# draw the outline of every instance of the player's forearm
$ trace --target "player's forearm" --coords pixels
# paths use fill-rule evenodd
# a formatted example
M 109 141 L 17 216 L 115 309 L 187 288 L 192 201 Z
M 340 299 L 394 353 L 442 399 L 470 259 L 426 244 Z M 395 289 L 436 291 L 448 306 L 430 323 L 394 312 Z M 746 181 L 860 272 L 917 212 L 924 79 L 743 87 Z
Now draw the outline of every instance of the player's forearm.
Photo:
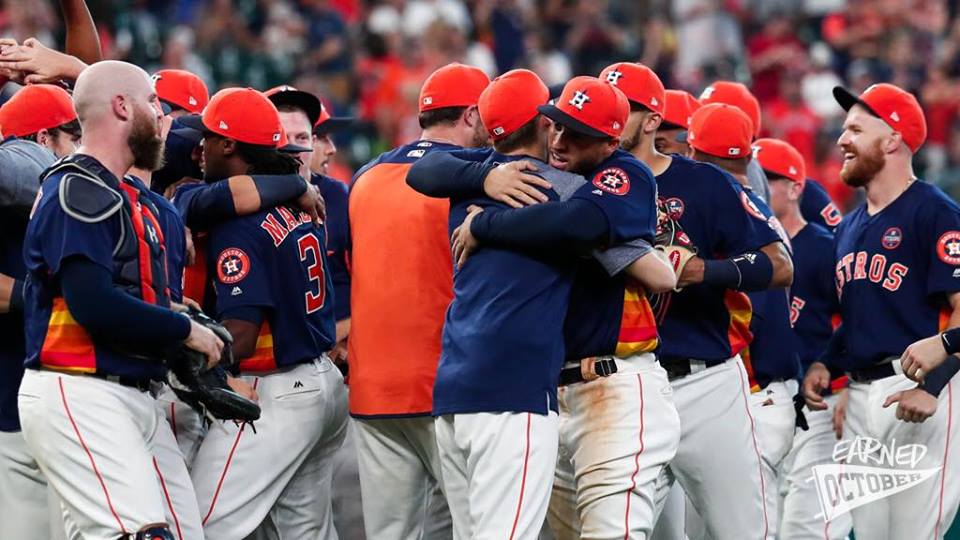
M 728 259 L 704 259 L 697 257 L 692 258 L 684 268 L 679 281 L 682 286 L 701 283 L 746 292 L 752 292 L 787 287 L 792 283 L 793 275 L 792 260 L 781 242 L 773 242 L 756 251 L 744 253 Z
M 20 312 L 22 310 L 24 282 L 4 274 L 0 274 L 0 313 Z
M 960 359 L 955 355 L 948 355 L 942 364 L 923 377 L 923 382 L 918 386 L 934 396 L 939 396 L 940 392 L 945 388 L 952 378 L 960 369 Z M 960 299 L 955 295 L 951 295 L 950 299 L 953 309 L 947 324 L 947 328 L 956 328 L 960 327 Z
M 647 292 L 652 294 L 668 292 L 677 286 L 677 276 L 672 266 L 662 251 L 654 249 L 629 265 L 626 270 L 627 274 L 641 284 Z
M 60 0 L 60 5 L 64 18 L 66 30 L 66 39 L 65 47 L 66 53 L 72 55 L 89 64 L 103 60 L 99 38 L 95 24 L 84 0 Z
M 150 304 L 125 293 L 113 286 L 112 278 L 108 270 L 85 258 L 74 257 L 66 261 L 58 274 L 65 302 L 73 318 L 94 338 L 110 342 L 123 344 L 140 350 L 154 352 L 159 349 L 178 344 L 189 337 L 191 326 L 188 318 L 171 310 Z
M 562 202 L 538 205 L 517 209 L 481 212 L 472 222 L 471 232 L 481 244 L 511 249 L 556 251 L 573 254 L 584 254 L 609 242 L 610 228 L 606 217 L 600 209 L 592 203 L 577 199 Z
M 336 322 L 336 342 L 338 343 L 342 341 L 348 337 L 350 332 L 351 326 L 351 318 L 345 318 L 347 319 L 340 320 Z
M 191 189 L 178 198 L 177 205 L 187 227 L 195 231 L 205 231 L 220 223 L 237 217 L 255 213 L 282 203 L 295 200 L 302 195 L 307 188 L 306 181 L 296 174 L 288 175 L 241 175 Z
M 483 183 L 486 176 L 495 166 L 484 162 L 464 160 L 451 152 L 434 151 L 425 155 L 410 168 L 407 175 L 407 182 L 410 187 L 427 196 L 438 198 L 461 198 L 465 199 L 484 196 Z

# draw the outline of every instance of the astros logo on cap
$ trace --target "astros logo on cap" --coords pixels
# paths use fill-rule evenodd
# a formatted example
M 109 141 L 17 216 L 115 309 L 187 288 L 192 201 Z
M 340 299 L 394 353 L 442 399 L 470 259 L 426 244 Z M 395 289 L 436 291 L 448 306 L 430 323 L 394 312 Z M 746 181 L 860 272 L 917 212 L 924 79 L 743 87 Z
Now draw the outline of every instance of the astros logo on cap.
M 606 80 L 607 82 L 616 86 L 619 80 L 623 75 L 623 73 L 619 71 L 610 71 L 606 76 Z
M 585 93 L 581 91 L 576 91 L 574 96 L 569 100 L 569 104 L 578 109 L 579 110 L 583 110 L 583 106 L 590 101 L 589 96 Z

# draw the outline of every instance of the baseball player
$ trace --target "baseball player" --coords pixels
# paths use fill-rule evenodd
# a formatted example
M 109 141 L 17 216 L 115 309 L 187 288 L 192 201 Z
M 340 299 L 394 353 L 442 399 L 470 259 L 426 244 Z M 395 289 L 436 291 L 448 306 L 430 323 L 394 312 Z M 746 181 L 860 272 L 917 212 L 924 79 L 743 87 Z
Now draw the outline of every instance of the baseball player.
M 914 153 L 923 145 L 927 131 L 923 112 L 914 96 L 891 84 L 876 84 L 857 96 L 838 86 L 833 94 L 847 114 L 838 144 L 845 155 L 841 176 L 847 185 L 865 188 L 866 202 L 846 217 L 837 229 L 835 277 L 843 323 L 833 337 L 822 362 L 813 362 L 807 372 L 802 391 L 811 410 L 828 407 L 821 393 L 827 389 L 833 373 L 845 372 L 850 380 L 844 437 L 869 437 L 885 447 L 918 444 L 926 450 L 921 460 L 901 467 L 936 470 L 932 478 L 890 496 L 871 490 L 879 498 L 852 510 L 854 530 L 858 538 L 942 538 L 955 515 L 960 498 L 956 466 L 951 462 L 960 415 L 960 401 L 954 397 L 952 377 L 957 366 L 945 365 L 921 375 L 920 386 L 898 372 L 898 358 L 914 342 L 960 323 L 960 208 L 940 190 L 915 178 L 911 164 Z M 881 458 L 869 462 L 854 456 L 847 463 L 887 468 L 898 466 Z M 878 458 L 879 448 L 864 451 L 865 459 Z
M 771 188 L 771 208 L 790 237 L 795 263 L 794 281 L 791 287 L 790 321 L 796 335 L 802 370 L 821 356 L 833 332 L 833 319 L 840 313 L 833 277 L 833 235 L 821 225 L 805 221 L 801 208 L 807 183 L 804 160 L 797 150 L 785 142 L 773 139 L 758 139 L 754 146 L 755 155 L 767 175 Z M 846 538 L 852 524 L 848 513 L 827 520 L 816 518 L 819 511 L 815 484 L 807 481 L 811 476 L 813 466 L 831 462 L 836 439 L 832 426 L 832 414 L 826 411 L 812 411 L 804 416 L 809 429 L 796 431 L 790 451 L 783 462 L 780 492 L 784 494 L 780 522 L 780 537 L 787 539 L 802 538 Z M 833 381 L 832 387 L 840 387 L 844 381 Z M 836 396 L 829 396 L 829 403 L 835 406 Z
M 752 340 L 749 327 L 753 312 L 746 292 L 785 287 L 792 279 L 792 262 L 780 238 L 737 181 L 718 167 L 674 155 L 669 167 L 657 177 L 659 195 L 669 215 L 678 220 L 699 253 L 683 267 L 678 284 L 684 289 L 667 297 L 659 326 L 664 341 L 660 361 L 670 375 L 682 427 L 680 447 L 669 469 L 668 481 L 678 479 L 696 510 L 703 516 L 707 532 L 714 539 L 764 537 L 770 526 L 764 502 L 766 489 L 747 372 L 739 355 Z M 703 122 L 692 122 L 687 138 L 692 148 L 702 154 L 720 156 L 748 155 L 752 131 L 743 121 L 743 114 L 727 106 L 718 106 L 743 136 L 733 145 L 725 129 L 703 130 Z M 668 522 L 661 527 L 682 534 L 682 525 Z M 675 521 L 682 512 L 670 514 Z M 696 120 L 702 108 L 692 116 Z
M 664 107 L 661 124 L 657 129 L 654 142 L 656 151 L 664 155 L 675 154 L 686 156 L 690 150 L 686 142 L 682 142 L 677 138 L 688 131 L 690 119 L 694 111 L 700 107 L 700 103 L 690 94 L 681 90 L 665 90 L 664 99 Z
M 759 138 L 761 131 L 761 111 L 759 102 L 746 86 L 741 83 L 726 81 L 716 81 L 703 90 L 699 98 L 701 105 L 716 103 L 723 103 L 736 107 L 745 113 L 750 119 L 753 129 L 753 138 Z M 747 166 L 748 185 L 753 189 L 755 194 L 766 204 L 769 200 L 769 187 L 761 168 L 754 159 L 750 159 Z
M 62 520 L 59 516 L 59 502 L 53 498 L 48 506 L 48 484 L 27 448 L 21 433 L 17 409 L 17 391 L 23 374 L 25 353 L 23 307 L 23 293 L 26 271 L 23 258 L 23 244 L 29 211 L 40 185 L 39 177 L 55 160 L 54 154 L 34 142 L 10 138 L 0 142 L 0 214 L 0 303 L 0 338 L 4 344 L 0 351 L 0 457 L 0 537 L 45 540 L 51 538 L 51 522 L 47 511 L 56 514 L 59 536 L 63 535 Z
M 424 83 L 419 96 L 419 119 L 423 132 L 420 140 L 385 153 L 360 169 L 353 179 L 349 200 L 352 268 L 351 299 L 351 330 L 348 342 L 350 369 L 350 410 L 358 428 L 357 444 L 366 537 L 371 539 L 450 538 L 450 513 L 440 491 L 440 471 L 432 412 L 432 390 L 441 349 L 442 317 L 452 297 L 452 269 L 447 225 L 449 202 L 422 196 L 404 182 L 409 167 L 425 154 L 445 149 L 484 145 L 488 138 L 475 107 L 480 94 L 490 81 L 479 68 L 453 63 L 436 70 Z
M 63 88 L 54 85 L 38 84 L 24 87 L 15 93 L 0 109 L 0 125 L 5 136 L 13 136 L 33 141 L 50 150 L 59 158 L 73 153 L 80 143 L 81 133 L 80 127 L 71 97 Z
M 763 491 L 768 522 L 767 535 L 776 536 L 778 521 L 780 464 L 792 445 L 796 418 L 792 397 L 797 393 L 797 382 L 800 366 L 796 342 L 790 323 L 789 294 L 784 289 L 748 292 L 752 312 L 749 327 L 752 338 L 742 355 L 749 378 L 752 415 L 758 425 L 757 434 L 764 475 Z M 748 160 L 753 160 L 750 144 L 751 121 L 736 108 L 722 104 L 708 104 L 694 113 L 692 121 L 698 124 L 690 129 L 700 140 L 690 139 L 694 159 L 710 162 L 724 169 L 745 188 L 747 210 L 766 220 L 771 228 L 777 231 L 783 244 L 790 250 L 789 237 L 765 202 L 759 199 L 748 184 L 747 171 Z
M 669 420 L 674 411 L 664 374 L 648 354 L 656 345 L 656 330 L 645 294 L 638 294 L 638 285 L 652 291 L 669 290 L 676 282 L 673 270 L 656 256 L 646 257 L 649 241 L 641 240 L 622 251 L 620 246 L 595 257 L 604 264 L 586 263 L 575 280 L 565 327 L 567 367 L 561 372 L 559 396 L 561 456 L 555 478 L 550 510 L 551 526 L 558 537 L 602 538 L 644 535 L 654 523 L 654 481 L 675 450 L 678 424 Z M 581 77 L 568 82 L 554 107 L 540 109 L 554 120 L 550 146 L 551 165 L 571 168 L 592 178 L 572 200 L 488 215 L 484 212 L 458 230 L 475 234 L 483 246 L 502 246 L 539 252 L 583 249 L 598 229 L 601 233 L 592 242 L 610 237 L 579 198 L 584 196 L 604 210 L 615 235 L 628 231 L 635 219 L 652 216 L 652 188 L 649 170 L 624 150 L 616 150 L 612 127 L 635 125 L 640 108 L 598 79 Z M 444 177 L 457 177 L 466 186 L 487 186 L 494 174 L 484 178 L 491 166 L 474 178 L 468 168 Z M 636 107 L 625 120 L 610 117 L 610 96 L 617 96 L 624 109 Z M 435 154 L 417 163 L 409 174 L 411 181 L 419 168 L 442 158 Z M 614 264 L 606 257 L 627 255 Z M 638 452 L 643 454 L 643 468 L 637 465 Z M 657 425 L 649 425 L 646 418 L 658 418 Z M 617 213 L 627 205 L 632 208 L 626 213 Z M 601 163 L 596 159 L 612 151 Z
M 196 131 L 187 129 L 179 122 L 179 118 L 188 114 L 200 114 L 208 101 L 208 91 L 204 81 L 194 74 L 183 70 L 170 69 L 157 71 L 153 76 L 159 98 L 167 114 L 172 120 L 170 131 L 166 137 L 163 167 L 152 175 L 151 189 L 163 194 L 169 187 L 185 178 L 202 178 L 202 173 L 199 167 L 199 144 L 202 136 Z
M 160 109 L 148 75 L 137 67 L 121 62 L 100 62 L 86 69 L 78 78 L 73 98 L 78 116 L 89 137 L 78 152 L 48 171 L 27 230 L 24 252 L 28 271 L 24 297 L 27 342 L 26 369 L 18 398 L 20 421 L 28 448 L 63 504 L 68 529 L 85 538 L 201 538 L 200 519 L 183 459 L 151 393 L 154 382 L 164 378 L 166 369 L 154 352 L 182 343 L 206 355 L 210 364 L 218 362 L 222 344 L 211 331 L 170 310 L 163 232 L 156 218 L 158 211 L 144 191 L 122 176 L 132 166 L 151 169 L 159 164 L 163 142 L 159 135 Z
M 255 388 L 263 411 L 255 431 L 244 425 L 224 424 L 209 429 L 198 451 L 191 473 L 203 519 L 204 535 L 213 538 L 245 538 L 267 519 L 280 538 L 336 538 L 330 514 L 330 456 L 342 442 L 346 419 L 346 396 L 341 377 L 324 353 L 333 345 L 334 329 L 331 283 L 326 264 L 324 229 L 315 226 L 309 215 L 292 207 L 280 206 L 218 225 L 209 233 L 209 264 L 216 294 L 217 314 L 234 338 L 233 348 L 241 377 Z M 278 153 L 278 146 L 297 154 L 310 149 L 286 144 L 277 108 L 262 94 L 251 89 L 234 88 L 221 91 L 212 97 L 197 125 L 194 117 L 184 117 L 186 126 L 204 131 L 203 172 L 210 179 L 248 174 L 254 170 L 294 173 L 301 165 L 291 156 Z M 301 112 L 301 120 L 309 133 L 312 125 Z

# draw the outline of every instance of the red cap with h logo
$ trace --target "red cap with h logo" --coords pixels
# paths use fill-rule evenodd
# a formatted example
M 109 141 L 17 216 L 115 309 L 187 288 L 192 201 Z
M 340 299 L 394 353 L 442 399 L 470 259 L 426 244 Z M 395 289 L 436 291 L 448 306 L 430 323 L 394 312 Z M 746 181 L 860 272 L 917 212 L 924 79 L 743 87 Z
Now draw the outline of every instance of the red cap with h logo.
M 579 76 L 569 81 L 554 104 L 542 105 L 537 109 L 556 123 L 582 134 L 597 138 L 620 137 L 630 112 L 629 102 L 625 94 L 617 88 L 597 78 L 585 76 Z

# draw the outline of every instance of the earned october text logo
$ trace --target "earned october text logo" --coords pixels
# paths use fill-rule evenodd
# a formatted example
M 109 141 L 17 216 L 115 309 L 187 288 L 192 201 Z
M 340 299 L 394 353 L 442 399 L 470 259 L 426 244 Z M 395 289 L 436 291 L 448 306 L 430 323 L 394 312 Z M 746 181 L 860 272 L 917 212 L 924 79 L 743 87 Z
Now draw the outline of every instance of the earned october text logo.
M 817 516 L 829 521 L 853 509 L 911 488 L 933 477 L 942 467 L 920 469 L 916 467 L 927 454 L 927 446 L 920 444 L 897 445 L 895 439 L 887 446 L 876 439 L 859 436 L 851 440 L 836 442 L 833 453 L 833 463 L 812 466 L 813 476 L 806 481 L 815 483 L 822 513 Z

